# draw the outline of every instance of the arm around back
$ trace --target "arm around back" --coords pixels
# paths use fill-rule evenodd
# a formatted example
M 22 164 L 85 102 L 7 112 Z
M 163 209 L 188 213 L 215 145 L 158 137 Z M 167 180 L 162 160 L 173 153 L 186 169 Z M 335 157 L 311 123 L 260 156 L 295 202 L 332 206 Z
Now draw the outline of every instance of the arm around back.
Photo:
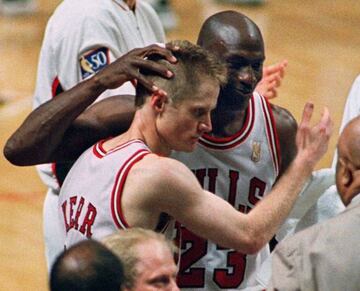
M 145 68 L 167 78 L 171 78 L 172 74 L 165 66 L 145 58 L 152 54 L 156 54 L 171 62 L 177 62 L 170 50 L 156 45 L 151 45 L 144 48 L 134 49 L 106 67 L 90 79 L 80 83 L 69 90 L 62 93 L 55 98 L 43 104 L 32 112 L 14 134 L 9 138 L 4 149 L 4 155 L 12 164 L 24 166 L 56 161 L 67 161 L 75 159 L 91 144 L 111 133 L 114 126 L 118 127 L 117 133 L 129 125 L 129 116 L 133 114 L 134 108 L 128 108 L 128 103 L 108 103 L 97 108 L 97 114 L 93 108 L 83 117 L 78 118 L 105 90 L 117 88 L 127 81 L 135 79 L 151 92 L 157 91 L 167 94 L 152 84 L 146 77 L 139 73 L 139 69 Z M 112 120 L 114 116 L 125 120 Z M 121 121 L 125 123 L 120 125 Z

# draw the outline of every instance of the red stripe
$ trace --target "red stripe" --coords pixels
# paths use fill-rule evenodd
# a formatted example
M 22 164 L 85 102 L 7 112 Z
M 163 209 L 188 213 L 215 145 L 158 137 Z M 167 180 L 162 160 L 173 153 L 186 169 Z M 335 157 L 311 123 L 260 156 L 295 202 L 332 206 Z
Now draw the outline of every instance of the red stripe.
M 112 193 L 111 202 L 111 206 L 112 216 L 114 221 L 118 228 L 122 228 L 121 223 L 128 228 L 129 226 L 125 219 L 121 206 L 121 200 L 123 188 L 127 178 L 127 176 L 131 168 L 146 155 L 150 153 L 150 152 L 144 149 L 141 149 L 134 153 L 123 165 L 117 174 Z M 143 154 L 139 155 L 135 160 L 131 161 L 133 158 L 135 156 L 143 151 Z M 121 222 L 120 224 L 117 218 L 117 213 L 119 217 Z M 120 174 L 123 174 L 121 181 L 120 179 Z M 119 186 L 117 193 L 116 191 L 118 184 Z M 126 169 L 124 172 L 124 167 Z
M 253 128 L 255 119 L 255 107 L 253 97 L 252 98 L 250 103 L 249 101 L 249 106 L 247 110 L 247 114 L 245 122 L 243 126 L 239 132 L 232 136 L 223 138 L 219 138 L 207 135 L 207 134 L 203 135 L 203 139 L 200 139 L 199 142 L 202 145 L 208 148 L 220 150 L 224 150 L 228 149 L 233 148 L 244 142 L 250 134 Z M 245 135 L 240 139 L 236 141 L 235 141 L 237 138 L 243 134 L 249 123 L 250 122 L 251 122 L 250 126 L 247 131 Z M 222 145 L 222 143 L 232 142 L 230 141 L 234 141 L 234 143 L 227 145 Z M 208 143 L 207 141 L 210 141 L 214 143 L 218 143 L 219 144 L 213 145 Z M 250 120 L 250 105 L 251 107 L 252 115 Z
M 281 151 L 279 139 L 275 120 L 271 106 L 271 105 L 265 97 L 264 99 L 268 108 L 269 114 L 270 112 L 270 116 L 273 132 L 274 136 L 276 145 L 275 150 L 276 150 L 278 161 L 277 159 L 279 170 L 280 171 L 282 157 L 281 159 Z
M 117 146 L 114 148 L 107 151 L 104 149 L 103 144 L 108 140 L 112 138 L 108 138 L 103 140 L 102 140 L 97 143 L 93 146 L 93 152 L 96 157 L 101 158 L 105 157 L 108 154 L 110 154 L 124 148 L 133 144 L 136 143 L 144 144 L 144 142 L 140 140 L 137 139 L 128 141 L 122 144 Z
M 93 153 L 96 157 L 100 159 L 104 157 L 104 154 L 99 152 L 97 146 L 98 148 L 98 143 L 96 143 L 93 147 Z
M 265 98 L 259 95 L 261 99 L 262 109 L 265 120 L 265 123 L 267 132 L 268 140 L 270 144 L 270 149 L 275 169 L 277 176 L 279 173 L 279 161 L 278 150 L 272 138 L 272 134 L 274 135 L 275 143 L 278 143 L 277 138 L 277 137 L 274 125 L 274 120 L 271 119 L 272 117 L 272 110 L 270 106 L 270 105 Z M 269 120 L 267 116 L 266 111 L 269 112 L 270 118 L 270 120 Z M 277 160 L 274 153 L 274 149 L 276 151 L 277 155 Z
M 61 186 L 61 184 L 59 179 L 57 175 L 56 168 L 56 163 L 52 163 L 51 166 L 51 170 L 53 174 L 55 177 L 57 183 L 60 188 Z
M 56 77 L 53 82 L 52 85 L 52 97 L 54 98 L 56 95 L 57 90 L 60 84 L 58 77 L 56 75 Z
M 57 75 L 53 81 L 52 86 L 52 98 L 54 98 L 57 94 L 56 95 L 57 90 L 60 85 L 60 83 L 58 78 Z M 53 173 L 56 179 L 56 181 L 60 188 L 61 184 L 62 183 L 60 183 L 56 173 L 56 163 L 52 163 L 51 166 L 51 170 Z

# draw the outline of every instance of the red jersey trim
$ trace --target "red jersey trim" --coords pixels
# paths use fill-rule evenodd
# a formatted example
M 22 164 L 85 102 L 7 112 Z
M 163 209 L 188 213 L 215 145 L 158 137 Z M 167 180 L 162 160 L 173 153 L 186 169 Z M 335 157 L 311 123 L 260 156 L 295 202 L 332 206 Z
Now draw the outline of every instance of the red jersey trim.
M 51 88 L 52 98 L 53 98 L 60 94 L 64 92 L 64 90 L 59 80 L 58 76 L 56 76 L 53 81 L 52 84 Z
M 224 150 L 233 148 L 244 142 L 247 138 L 251 132 L 253 128 L 255 120 L 255 110 L 254 97 L 253 95 L 249 102 L 249 105 L 247 109 L 247 114 L 246 119 L 244 125 L 239 132 L 229 137 L 221 138 L 214 137 L 207 134 L 205 134 L 199 139 L 199 143 L 204 146 L 213 149 L 220 150 Z
M 93 146 L 93 153 L 96 157 L 101 158 L 105 157 L 105 156 L 114 152 L 122 149 L 126 147 L 135 143 L 139 143 L 143 145 L 145 145 L 144 142 L 138 139 L 130 140 L 129 141 L 119 145 L 114 148 L 107 151 L 104 149 L 103 144 L 110 139 L 105 139 L 100 141 Z
M 151 153 L 145 149 L 140 149 L 131 156 L 123 165 L 119 171 L 117 175 L 111 197 L 111 209 L 113 220 L 119 229 L 120 228 L 125 229 L 129 227 L 129 224 L 127 223 L 122 210 L 121 203 L 122 194 L 125 183 L 129 172 L 132 167 L 145 156 Z
M 57 75 L 53 81 L 51 90 L 52 96 L 52 98 L 56 97 L 59 94 L 63 92 L 63 89 L 58 78 L 58 76 Z M 56 163 L 52 163 L 51 166 L 51 170 L 54 176 L 59 187 L 61 187 L 60 179 L 58 178 L 56 170 Z
M 275 171 L 276 175 L 279 175 L 280 164 L 281 160 L 280 155 L 280 147 L 276 126 L 275 120 L 273 114 L 270 103 L 263 96 L 259 95 L 261 100 L 263 113 L 265 118 L 266 126 L 266 132 L 270 147 L 270 151 L 271 153 Z
M 51 166 L 51 170 L 59 187 L 61 187 L 60 179 L 58 178 L 56 170 L 56 163 L 52 163 Z

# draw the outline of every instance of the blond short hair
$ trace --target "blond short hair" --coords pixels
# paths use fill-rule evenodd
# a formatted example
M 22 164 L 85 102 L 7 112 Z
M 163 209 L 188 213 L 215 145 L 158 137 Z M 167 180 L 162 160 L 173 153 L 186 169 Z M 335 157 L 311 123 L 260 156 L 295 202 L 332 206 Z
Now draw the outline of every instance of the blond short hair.
M 137 246 L 141 244 L 145 243 L 149 241 L 156 241 L 160 243 L 172 253 L 176 253 L 177 249 L 172 241 L 168 240 L 163 234 L 157 233 L 151 230 L 144 229 L 140 228 L 129 228 L 131 229 L 121 230 L 104 238 L 101 242 L 107 247 L 120 259 L 123 264 L 124 268 L 124 276 L 125 278 L 123 286 L 128 288 L 132 288 L 135 282 L 138 275 L 136 267 L 139 260 L 137 250 Z
M 220 86 L 224 85 L 227 80 L 227 70 L 226 65 L 210 52 L 197 45 L 185 40 L 176 40 L 167 44 L 173 47 L 177 46 L 179 50 L 173 50 L 172 53 L 177 59 L 177 64 L 172 64 L 163 59 L 152 56 L 148 58 L 163 64 L 174 73 L 174 77 L 169 79 L 163 78 L 151 72 L 142 71 L 142 73 L 158 87 L 166 91 L 169 97 L 172 101 L 177 102 L 187 98 L 191 98 L 197 90 L 199 84 L 205 80 L 208 80 Z M 146 98 L 150 96 L 151 94 L 145 87 L 138 83 L 136 90 L 135 106 L 141 107 L 145 102 Z

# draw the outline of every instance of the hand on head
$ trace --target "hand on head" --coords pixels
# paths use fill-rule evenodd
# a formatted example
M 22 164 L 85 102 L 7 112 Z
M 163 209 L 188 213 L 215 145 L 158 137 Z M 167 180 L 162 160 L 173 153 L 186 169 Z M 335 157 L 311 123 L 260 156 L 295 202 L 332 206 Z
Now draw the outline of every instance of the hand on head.
M 147 80 L 145 76 L 140 73 L 141 69 L 154 72 L 165 78 L 171 78 L 174 74 L 164 65 L 147 58 L 152 55 L 157 55 L 171 63 L 176 63 L 176 59 L 173 55 L 171 51 L 176 50 L 176 47 L 167 46 L 166 48 L 155 44 L 142 48 L 137 48 L 132 50 L 109 65 L 97 74 L 94 77 L 101 86 L 107 89 L 114 89 L 120 86 L 127 81 L 138 82 L 152 92 L 158 91 L 162 94 L 166 95 L 166 92 L 157 87 L 149 80 Z

